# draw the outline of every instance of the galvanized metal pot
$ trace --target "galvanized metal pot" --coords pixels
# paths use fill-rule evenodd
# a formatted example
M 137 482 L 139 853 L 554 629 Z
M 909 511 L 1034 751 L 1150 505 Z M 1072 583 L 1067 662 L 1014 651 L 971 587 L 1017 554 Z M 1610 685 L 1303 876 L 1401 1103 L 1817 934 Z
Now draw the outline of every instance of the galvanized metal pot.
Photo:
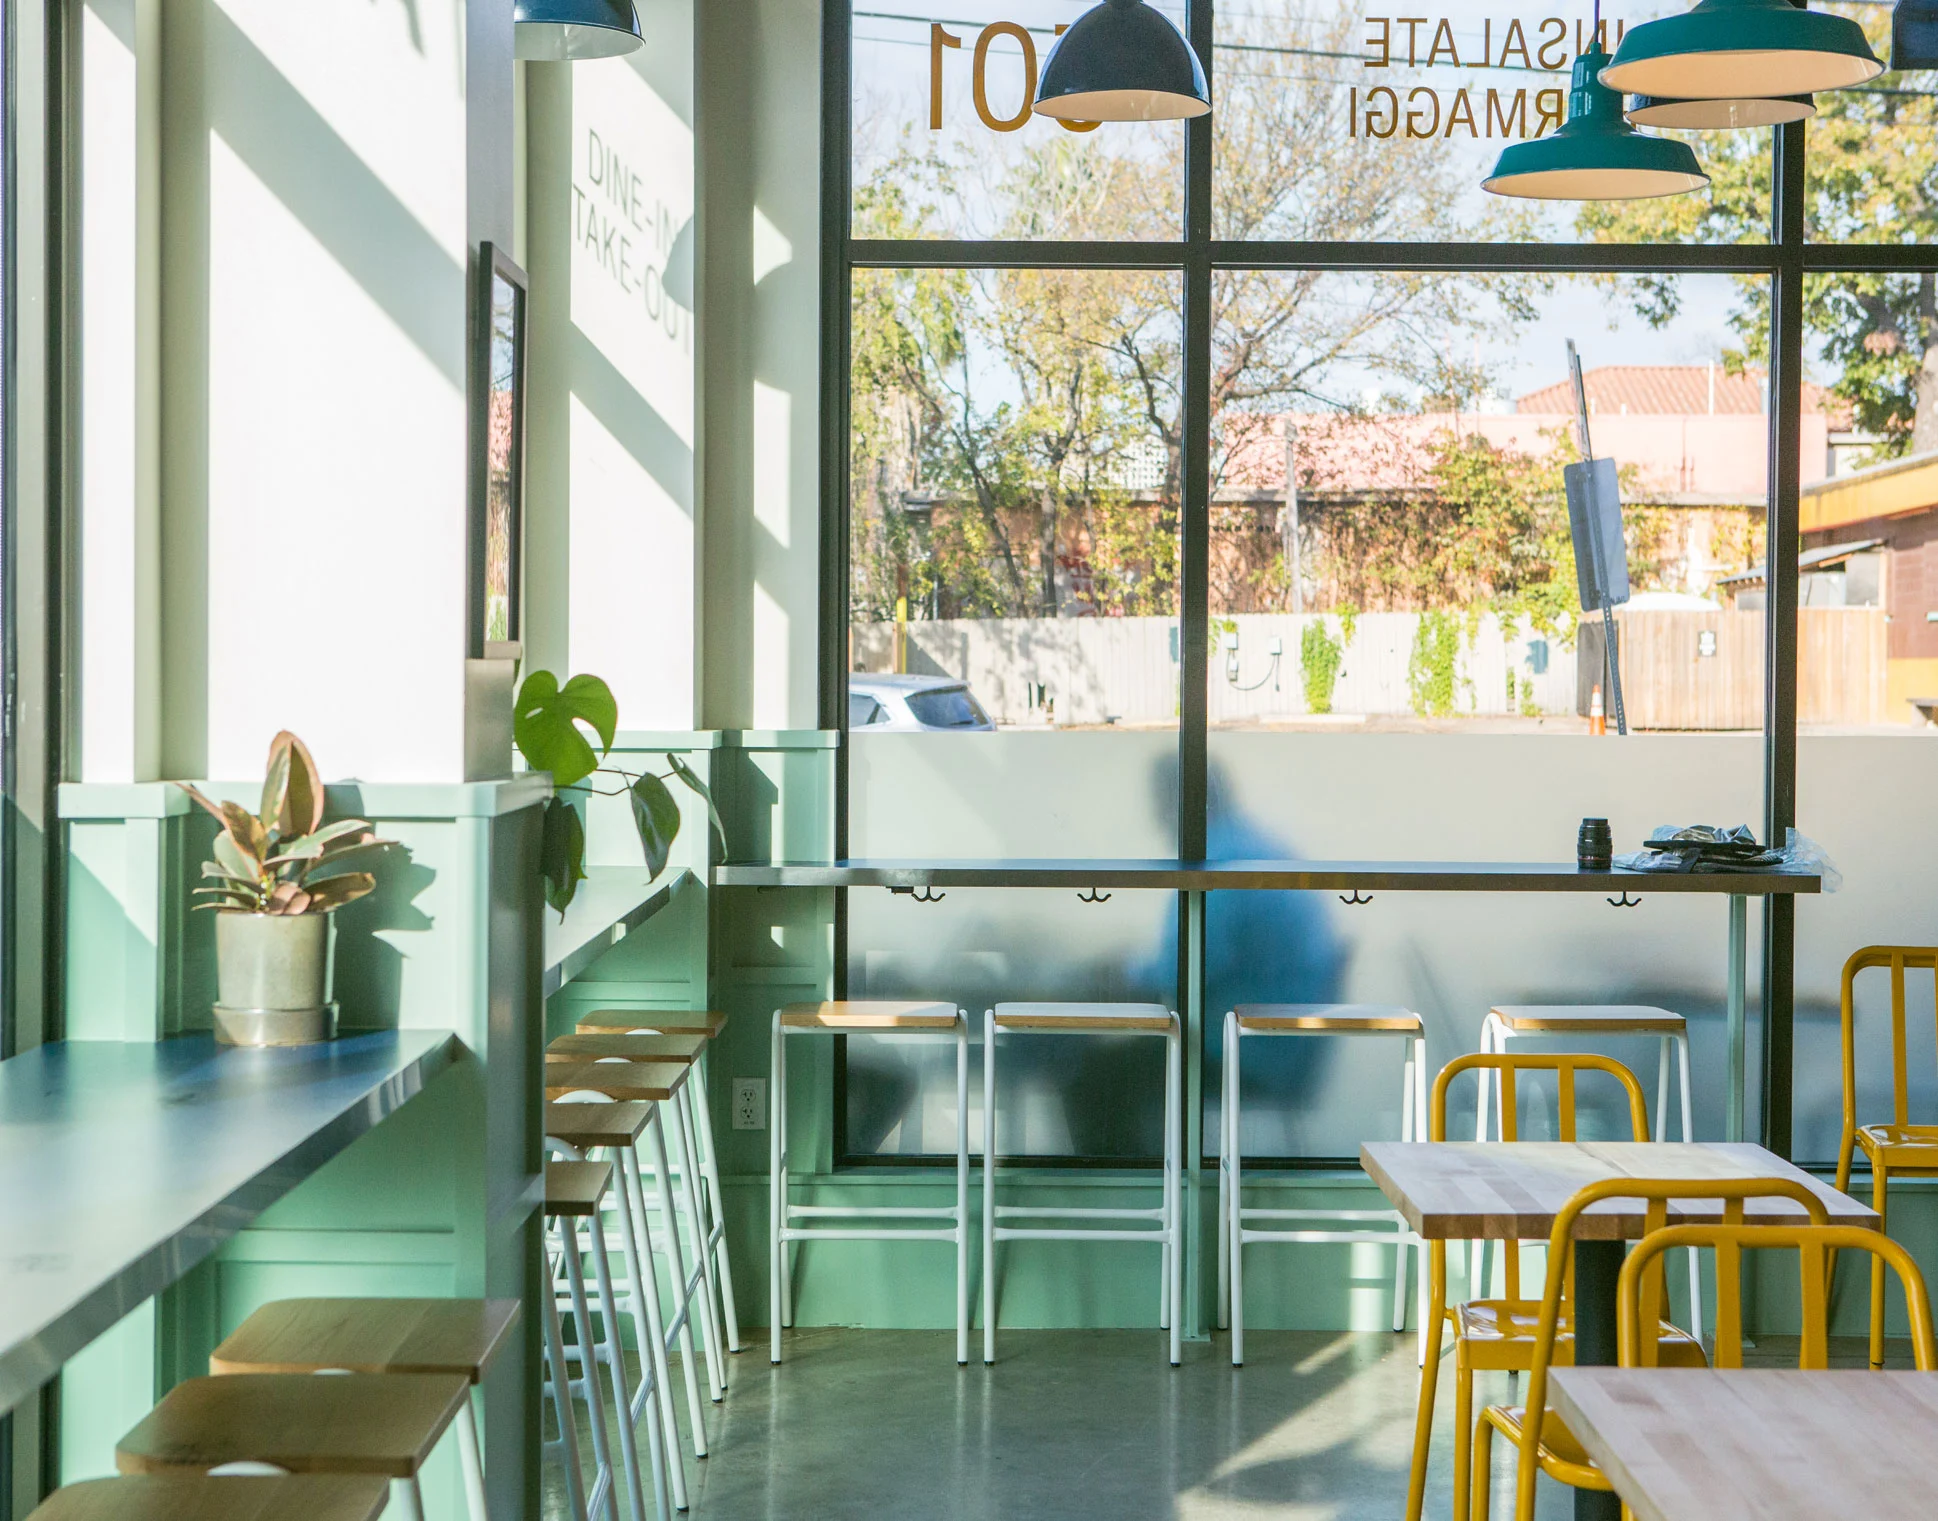
M 213 1010 L 216 1039 L 225 1044 L 257 1046 L 304 1044 L 333 1038 L 336 1010 L 328 1000 L 329 926 L 327 914 L 273 915 L 226 909 L 216 914 L 219 1000 Z

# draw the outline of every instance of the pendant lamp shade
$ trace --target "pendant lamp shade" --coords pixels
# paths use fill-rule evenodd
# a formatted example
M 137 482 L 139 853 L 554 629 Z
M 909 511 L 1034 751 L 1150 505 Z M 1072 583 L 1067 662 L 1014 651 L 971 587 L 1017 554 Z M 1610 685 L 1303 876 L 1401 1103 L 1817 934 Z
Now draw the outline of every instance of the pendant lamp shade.
M 1499 195 L 1558 200 L 1627 200 L 1676 194 L 1700 188 L 1708 182 L 1688 144 L 1639 133 L 1624 120 L 1621 95 L 1598 82 L 1597 75 L 1609 58 L 1600 48 L 1579 56 L 1574 65 L 1567 121 L 1549 136 L 1509 145 L 1500 154 L 1492 174 L 1483 181 L 1483 189 Z
M 1692 10 L 1628 28 L 1601 80 L 1618 91 L 1680 99 L 1769 98 L 1848 88 L 1882 74 L 1884 65 L 1873 53 L 1859 23 L 1846 17 L 1795 7 L 1786 0 L 1702 0 Z
M 1103 0 L 1067 28 L 1054 44 L 1043 65 L 1033 106 L 1037 114 L 1068 120 L 1093 121 L 1167 120 L 1205 115 L 1211 108 L 1207 81 L 1199 59 L 1176 24 L 1143 0 Z
M 1897 71 L 1938 69 L 1938 0 L 1900 0 L 1893 10 L 1891 41 L 1891 68 Z
M 1817 113 L 1810 95 L 1689 100 L 1639 95 L 1631 97 L 1626 111 L 1627 120 L 1633 125 L 1688 130 L 1722 130 L 1770 127 L 1804 119 Z
M 528 61 L 573 61 L 609 57 L 633 51 L 643 45 L 641 27 L 632 0 L 514 0 L 515 58 Z

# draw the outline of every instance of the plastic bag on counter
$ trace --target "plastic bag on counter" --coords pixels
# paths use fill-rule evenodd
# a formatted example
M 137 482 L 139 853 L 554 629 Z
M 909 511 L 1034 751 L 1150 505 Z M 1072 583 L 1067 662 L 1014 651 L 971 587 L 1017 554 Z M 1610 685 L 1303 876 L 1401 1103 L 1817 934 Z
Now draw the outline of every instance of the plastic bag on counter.
M 1785 845 L 1780 849 L 1760 846 L 1748 825 L 1729 827 L 1700 825 L 1680 827 L 1663 825 L 1652 832 L 1640 851 L 1616 857 L 1613 864 L 1624 869 L 1655 873 L 1685 873 L 1697 871 L 1761 873 L 1783 871 L 1809 872 L 1821 876 L 1823 892 L 1834 892 L 1841 886 L 1841 876 L 1820 846 L 1794 829 L 1787 830 Z

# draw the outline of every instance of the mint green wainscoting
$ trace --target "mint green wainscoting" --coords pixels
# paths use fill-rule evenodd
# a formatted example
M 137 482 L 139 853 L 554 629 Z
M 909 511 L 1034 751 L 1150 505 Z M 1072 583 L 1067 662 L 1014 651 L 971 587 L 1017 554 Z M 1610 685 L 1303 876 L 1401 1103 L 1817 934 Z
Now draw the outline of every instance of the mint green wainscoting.
M 306 1179 L 157 1300 L 137 1310 L 69 1363 L 63 1375 L 61 1454 L 65 1480 L 112 1472 L 112 1443 L 172 1383 L 205 1370 L 212 1346 L 263 1301 L 316 1293 L 534 1298 L 541 1282 L 540 1158 L 543 938 L 538 872 L 539 814 L 550 784 L 542 777 L 477 783 L 332 786 L 330 816 L 363 816 L 399 845 L 379 870 L 379 891 L 335 914 L 335 995 L 343 1028 L 451 1029 L 467 1053 L 421 1094 Z M 60 790 L 69 888 L 66 922 L 66 1036 L 72 1040 L 151 1040 L 209 1027 L 215 970 L 210 915 L 189 913 L 188 895 L 214 827 L 174 786 L 67 784 Z M 486 1381 L 482 1412 L 487 1478 L 495 1514 L 537 1515 L 539 1321 L 531 1316 Z M 455 1459 L 441 1452 L 426 1487 L 429 1518 L 457 1517 L 462 1510 Z M 204 782 L 210 795 L 253 803 L 252 786 Z

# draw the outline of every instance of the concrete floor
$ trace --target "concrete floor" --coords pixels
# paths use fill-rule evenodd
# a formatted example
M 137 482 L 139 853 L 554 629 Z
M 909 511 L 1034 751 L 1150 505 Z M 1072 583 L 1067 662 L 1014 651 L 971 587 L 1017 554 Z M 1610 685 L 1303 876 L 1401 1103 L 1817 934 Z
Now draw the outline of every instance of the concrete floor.
M 952 1332 L 806 1329 L 789 1332 L 783 1367 L 769 1365 L 763 1338 L 731 1361 L 729 1396 L 709 1412 L 710 1457 L 687 1461 L 694 1521 L 902 1521 L 1062 1521 L 1066 1518 L 1316 1521 L 1398 1517 L 1403 1509 L 1417 1388 L 1414 1338 L 1329 1332 L 1247 1332 L 1247 1367 L 1232 1369 L 1226 1343 L 1186 1345 L 1183 1367 L 1167 1366 L 1158 1333 L 1138 1331 L 1005 1331 L 995 1368 L 954 1366 Z M 1451 1359 L 1443 1379 L 1427 1505 L 1429 1518 L 1451 1514 Z M 1572 1515 L 1568 1491 L 1542 1494 L 1541 1521 Z M 553 1473 L 547 1472 L 547 1516 L 564 1518 Z

